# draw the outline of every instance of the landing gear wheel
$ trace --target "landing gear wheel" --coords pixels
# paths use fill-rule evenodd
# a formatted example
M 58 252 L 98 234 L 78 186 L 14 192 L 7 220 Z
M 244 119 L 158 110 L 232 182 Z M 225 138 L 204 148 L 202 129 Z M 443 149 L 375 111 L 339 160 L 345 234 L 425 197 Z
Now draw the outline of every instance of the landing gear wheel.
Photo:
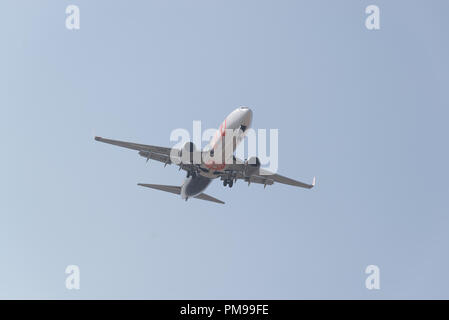
M 190 172 L 192 171 L 187 171 L 187 176 L 185 177 L 189 178 L 190 177 L 195 178 L 197 174 L 195 171 Z
M 227 184 L 227 180 L 223 180 L 223 186 L 225 186 L 226 188 Z
M 229 183 L 229 187 L 232 188 L 233 184 L 233 180 L 231 180 L 227 183 Z

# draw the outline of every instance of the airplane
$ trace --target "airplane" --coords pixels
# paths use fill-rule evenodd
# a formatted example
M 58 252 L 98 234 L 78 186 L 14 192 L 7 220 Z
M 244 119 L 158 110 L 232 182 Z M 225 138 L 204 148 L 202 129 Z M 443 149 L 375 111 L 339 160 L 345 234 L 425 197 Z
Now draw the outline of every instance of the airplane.
M 187 174 L 183 184 L 179 186 L 152 184 L 138 183 L 139 186 L 155 189 L 179 195 L 185 200 L 193 198 L 224 204 L 224 202 L 203 192 L 215 178 L 220 178 L 223 182 L 223 186 L 232 188 L 233 184 L 238 180 L 243 180 L 249 183 L 263 184 L 264 186 L 278 183 L 310 189 L 315 186 L 315 176 L 311 185 L 278 174 L 272 173 L 260 167 L 260 161 L 256 156 L 244 161 L 235 158 L 234 153 L 238 145 L 243 139 L 251 125 L 253 112 L 250 108 L 243 106 L 231 112 L 222 123 L 209 143 L 202 151 L 198 152 L 193 142 L 187 142 L 182 149 L 164 147 L 107 139 L 96 136 L 95 140 L 101 142 L 135 150 L 144 158 L 155 160 L 166 164 L 175 164 L 179 166 L 179 170 L 183 169 Z M 228 139 L 225 133 L 233 132 L 233 139 Z M 195 153 L 200 156 L 200 161 L 194 161 Z M 226 152 L 220 152 L 224 148 Z M 233 150 L 227 153 L 226 150 Z

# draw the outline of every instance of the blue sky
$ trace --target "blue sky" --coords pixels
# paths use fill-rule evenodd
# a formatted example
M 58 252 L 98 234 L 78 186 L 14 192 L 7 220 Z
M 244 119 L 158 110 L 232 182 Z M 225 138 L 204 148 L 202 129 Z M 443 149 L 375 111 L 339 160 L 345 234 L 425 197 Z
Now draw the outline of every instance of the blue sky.
M 180 1 L 3 1 L 0 5 L 0 132 L 2 151 L 0 161 L 0 298 L 58 298 L 62 299 L 125 298 L 149 299 L 172 298 L 300 299 L 307 298 L 373 299 L 384 298 L 449 298 L 448 169 L 449 155 L 447 144 L 449 55 L 447 1 Z M 280 185 L 268 187 L 239 183 L 230 190 L 215 181 L 206 192 L 226 202 L 225 207 L 203 201 L 183 201 L 173 195 L 137 187 L 137 182 L 181 185 L 184 175 L 175 168 L 152 162 L 148 164 L 134 152 L 93 142 L 94 135 L 168 147 L 171 129 L 192 127 L 192 120 L 201 120 L 204 128 L 217 127 L 228 113 L 242 104 L 253 108 L 253 128 L 279 128 L 279 173 L 307 181 L 316 175 L 317 187 L 311 191 Z M 365 8 L 372 3 L 380 7 L 381 30 L 371 32 L 364 27 Z M 71 3 L 80 6 L 81 30 L 71 32 L 65 28 L 65 7 Z M 65 289 L 65 267 L 73 263 L 81 268 L 81 290 Z M 381 290 L 366 290 L 364 268 L 371 264 L 380 266 Z

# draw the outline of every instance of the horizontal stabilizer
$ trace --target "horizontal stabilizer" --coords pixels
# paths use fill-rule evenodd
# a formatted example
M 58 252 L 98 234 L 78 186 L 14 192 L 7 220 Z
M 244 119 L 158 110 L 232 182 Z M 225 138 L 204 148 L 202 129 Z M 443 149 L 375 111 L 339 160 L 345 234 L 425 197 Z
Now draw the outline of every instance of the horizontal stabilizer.
M 222 201 L 211 196 L 204 193 L 200 193 L 200 194 L 194 197 L 195 198 L 199 199 L 213 202 L 222 204 L 226 203 Z
M 142 184 L 140 183 L 137 185 L 141 186 L 155 189 L 159 190 L 176 194 L 181 194 L 181 187 L 179 186 L 162 185 L 154 184 Z
M 180 195 L 181 193 L 181 187 L 179 186 L 162 185 L 154 184 L 146 184 L 138 183 L 139 186 L 141 186 L 159 190 L 176 194 Z M 224 202 L 211 196 L 204 193 L 201 193 L 196 196 L 193 197 L 195 198 L 213 202 L 217 203 L 224 204 Z

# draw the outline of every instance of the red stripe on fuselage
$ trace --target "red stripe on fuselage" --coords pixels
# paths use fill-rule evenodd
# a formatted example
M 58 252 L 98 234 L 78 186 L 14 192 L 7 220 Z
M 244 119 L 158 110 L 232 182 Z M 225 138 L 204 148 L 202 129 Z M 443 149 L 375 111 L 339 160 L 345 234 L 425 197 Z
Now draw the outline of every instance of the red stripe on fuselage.
M 225 118 L 224 122 L 221 124 L 217 132 L 212 141 L 212 149 L 215 151 L 216 148 L 218 143 L 219 143 L 221 138 L 225 136 L 227 124 L 226 121 L 227 119 Z M 216 164 L 215 161 L 213 161 L 205 164 L 206 167 L 212 170 L 221 170 L 225 168 L 225 164 Z

